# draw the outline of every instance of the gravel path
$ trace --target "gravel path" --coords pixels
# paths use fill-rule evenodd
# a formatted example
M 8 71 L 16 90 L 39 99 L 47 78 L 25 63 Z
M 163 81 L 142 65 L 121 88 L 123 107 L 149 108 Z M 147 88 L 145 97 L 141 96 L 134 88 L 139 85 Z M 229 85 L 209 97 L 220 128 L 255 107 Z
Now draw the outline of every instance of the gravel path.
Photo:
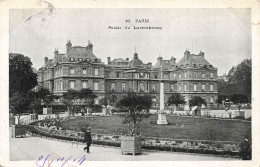
M 87 154 L 83 151 L 83 147 L 86 147 L 82 143 L 78 144 L 72 144 L 71 142 L 59 141 L 56 139 L 54 140 L 31 136 L 26 136 L 26 138 L 10 138 L 10 160 L 13 161 L 29 160 L 33 160 L 37 161 L 42 155 L 44 160 L 49 154 L 55 155 L 56 158 L 61 157 L 65 157 L 65 159 L 70 157 L 79 159 L 83 157 L 86 158 L 86 161 L 185 161 L 189 160 L 194 161 L 194 160 L 203 161 L 218 161 L 237 160 L 239 159 L 226 158 L 217 156 L 209 155 L 192 154 L 184 153 L 173 153 L 165 152 L 145 151 L 140 155 L 133 156 L 131 155 L 122 155 L 120 148 L 106 147 L 96 145 L 92 145 L 90 149 L 91 153 Z

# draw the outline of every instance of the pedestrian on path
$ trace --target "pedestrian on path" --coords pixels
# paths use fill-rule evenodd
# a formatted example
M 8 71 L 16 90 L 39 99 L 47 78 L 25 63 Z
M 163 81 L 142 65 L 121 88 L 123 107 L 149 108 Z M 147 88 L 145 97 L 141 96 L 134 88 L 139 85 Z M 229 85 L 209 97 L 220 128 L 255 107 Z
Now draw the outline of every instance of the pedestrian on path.
M 89 149 L 92 142 L 92 139 L 90 131 L 91 129 L 92 128 L 88 127 L 85 132 L 85 141 L 84 142 L 88 144 L 86 145 L 88 146 L 84 147 L 84 151 L 87 150 L 87 153 L 90 153 Z

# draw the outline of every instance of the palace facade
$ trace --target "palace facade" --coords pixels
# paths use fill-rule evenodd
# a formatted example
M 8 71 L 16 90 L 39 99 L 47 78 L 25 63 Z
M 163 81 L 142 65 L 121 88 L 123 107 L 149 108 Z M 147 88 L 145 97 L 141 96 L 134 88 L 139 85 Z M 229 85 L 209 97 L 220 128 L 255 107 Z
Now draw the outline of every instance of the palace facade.
M 144 64 L 139 58 L 138 53 L 134 53 L 133 57 L 130 61 L 129 58 L 125 59 L 120 58 L 111 60 L 111 57 L 107 57 L 107 65 L 93 53 L 93 45 L 89 42 L 86 47 L 78 46 L 72 46 L 71 40 L 66 43 L 66 54 L 60 54 L 57 49 L 55 49 L 53 59 L 44 58 L 45 65 L 38 70 L 38 80 L 39 86 L 49 89 L 53 94 L 60 95 L 70 89 L 79 90 L 85 88 L 92 89 L 94 93 L 98 96 L 98 100 L 109 94 L 115 94 L 119 96 L 125 94 L 130 91 L 133 92 L 138 92 L 142 94 L 150 94 L 153 98 L 154 104 L 158 106 L 159 104 L 159 98 L 160 82 L 164 82 L 165 100 L 172 94 L 177 92 L 184 96 L 187 102 L 192 96 L 200 96 L 206 99 L 208 105 L 214 105 L 218 97 L 217 80 L 217 68 L 213 67 L 205 58 L 205 54 L 201 52 L 198 54 L 191 54 L 187 49 L 184 53 L 184 56 L 178 63 L 174 57 L 169 60 L 163 60 L 163 58 L 159 56 L 155 65 L 151 63 Z

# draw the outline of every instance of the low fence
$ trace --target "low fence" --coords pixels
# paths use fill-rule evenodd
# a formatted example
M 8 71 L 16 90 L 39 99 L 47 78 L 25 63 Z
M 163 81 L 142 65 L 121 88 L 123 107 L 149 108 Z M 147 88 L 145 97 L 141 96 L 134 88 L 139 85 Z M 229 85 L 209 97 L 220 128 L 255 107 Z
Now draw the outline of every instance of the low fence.
M 159 151 L 182 152 L 192 153 L 220 155 L 224 156 L 239 157 L 239 153 L 240 149 L 239 146 L 239 142 L 225 141 L 200 140 L 178 139 L 162 138 L 150 137 L 142 138 L 142 147 L 143 149 Z M 34 136 L 38 136 L 53 139 L 68 141 L 72 142 L 72 145 L 84 142 L 84 132 L 78 132 L 67 130 L 60 130 L 48 129 L 43 127 L 39 127 L 31 125 L 27 125 L 27 130 Z M 121 135 L 112 135 L 98 134 L 92 133 L 93 143 L 94 144 L 105 146 L 120 147 L 121 145 Z

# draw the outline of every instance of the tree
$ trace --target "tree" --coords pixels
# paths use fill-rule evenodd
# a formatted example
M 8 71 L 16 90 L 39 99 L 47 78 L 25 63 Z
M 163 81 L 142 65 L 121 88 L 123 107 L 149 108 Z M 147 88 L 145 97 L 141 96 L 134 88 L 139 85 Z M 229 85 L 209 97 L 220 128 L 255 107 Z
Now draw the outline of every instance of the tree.
M 176 111 L 176 107 L 180 104 L 186 104 L 185 99 L 184 101 L 184 96 L 181 95 L 177 93 L 175 93 L 169 97 L 167 103 L 168 106 L 174 105 L 175 107 L 175 109 Z
M 189 101 L 189 105 L 190 107 L 197 106 L 198 106 L 197 111 L 201 112 L 200 111 L 200 110 L 203 103 L 206 107 L 206 100 L 203 98 L 199 96 L 193 96 Z M 195 115 L 199 114 L 197 112 L 196 111 Z
M 36 98 L 39 98 L 43 100 L 45 97 L 46 99 L 46 95 L 47 97 L 50 93 L 51 92 L 47 89 L 42 87 L 41 89 L 40 87 L 40 90 L 36 92 Z
M 115 94 L 107 94 L 104 98 L 100 99 L 99 104 L 101 105 L 105 105 L 103 106 L 107 107 L 107 105 L 113 105 L 114 106 L 119 98 L 119 95 Z
M 34 113 L 38 115 L 38 114 L 42 112 L 42 110 L 41 99 L 37 98 L 38 99 L 33 99 L 30 104 L 30 108 L 33 112 Z
M 242 62 L 232 69 L 231 70 L 229 74 L 230 74 L 229 82 L 233 84 L 234 84 L 234 88 L 236 89 L 233 91 L 237 93 L 235 94 L 240 94 L 245 95 L 248 99 L 248 101 L 251 101 L 251 81 L 252 67 L 252 63 L 251 59 L 246 59 L 242 61 Z
M 23 55 L 19 54 L 14 54 L 10 53 L 9 56 L 9 95 L 10 111 L 18 116 L 18 123 L 19 123 L 22 113 L 27 113 L 30 108 L 31 97 L 30 96 L 30 90 L 36 86 L 37 84 L 37 74 L 33 72 L 32 63 L 29 58 Z
M 129 132 L 130 136 L 136 135 L 136 132 L 137 128 L 143 119 L 149 117 L 149 109 L 151 108 L 152 102 L 151 97 L 146 95 L 142 96 L 143 95 L 138 95 L 134 93 L 129 93 L 121 99 L 116 103 L 116 106 L 119 110 L 120 111 L 125 113 L 125 119 L 123 122 L 123 123 L 127 123 L 129 128 Z
M 16 93 L 25 93 L 29 90 L 33 88 L 37 85 L 37 74 L 33 72 L 32 63 L 30 60 L 30 58 L 21 54 L 14 54 L 10 53 L 9 56 L 9 96 L 11 97 Z
M 68 110 L 69 113 L 73 108 L 72 108 L 74 100 L 76 100 L 78 97 L 78 92 L 74 90 L 70 90 L 72 89 L 69 90 L 65 93 L 63 94 L 62 99 L 61 99 L 63 103 L 67 106 Z
M 17 115 L 18 121 L 18 125 L 20 122 L 20 118 L 22 114 L 28 112 L 28 111 L 30 108 L 30 104 L 31 102 L 29 97 L 28 99 L 28 94 L 23 92 L 24 93 L 14 93 L 10 99 L 10 112 L 11 112 Z
M 94 104 L 95 97 L 96 99 L 97 97 L 93 92 L 91 89 L 82 89 L 78 92 L 78 96 L 80 99 L 84 99 L 85 103 L 90 106 Z
M 241 108 L 241 104 L 244 103 L 248 103 L 249 102 L 247 96 L 240 94 L 234 94 L 233 96 L 232 94 L 231 100 L 233 103 L 238 105 L 238 106 L 239 112 Z
M 86 104 L 88 108 L 89 108 L 93 106 L 94 102 L 97 97 L 93 92 L 91 89 L 81 89 L 78 93 L 78 97 L 79 99 L 83 99 L 85 104 Z M 85 110 L 84 107 L 83 109 Z

